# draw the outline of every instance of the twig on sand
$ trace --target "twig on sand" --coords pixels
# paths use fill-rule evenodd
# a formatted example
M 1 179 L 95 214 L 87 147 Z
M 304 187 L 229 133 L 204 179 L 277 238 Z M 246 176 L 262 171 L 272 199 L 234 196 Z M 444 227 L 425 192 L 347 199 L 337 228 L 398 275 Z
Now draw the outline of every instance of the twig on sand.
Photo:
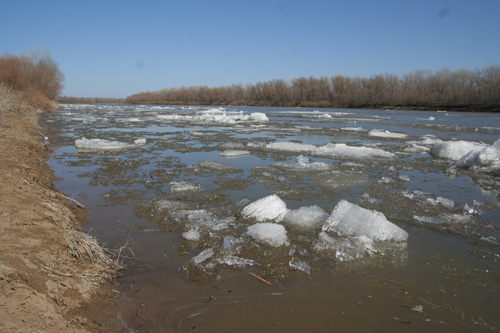
M 253 273 L 248 273 L 251 275 L 265 283 L 271 286 L 273 285 L 268 281 Z

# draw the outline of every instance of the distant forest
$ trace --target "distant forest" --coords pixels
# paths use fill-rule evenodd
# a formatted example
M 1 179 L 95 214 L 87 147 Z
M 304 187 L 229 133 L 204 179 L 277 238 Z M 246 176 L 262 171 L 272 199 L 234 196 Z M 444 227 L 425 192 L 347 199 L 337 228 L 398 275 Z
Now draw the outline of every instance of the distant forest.
M 309 77 L 301 77 L 287 81 L 280 79 L 252 84 L 233 84 L 229 86 L 210 88 L 206 86 L 198 86 L 164 89 L 158 91 L 137 93 L 126 98 L 123 103 L 130 104 L 175 104 L 198 105 L 230 105 L 308 107 L 359 108 L 445 109 L 471 111 L 500 111 L 500 65 L 493 65 L 482 69 L 473 71 L 464 69 L 455 71 L 445 69 L 437 71 L 423 70 L 414 71 L 401 77 L 390 74 L 375 75 L 368 78 L 362 77 L 349 77 L 340 75 L 319 78 Z

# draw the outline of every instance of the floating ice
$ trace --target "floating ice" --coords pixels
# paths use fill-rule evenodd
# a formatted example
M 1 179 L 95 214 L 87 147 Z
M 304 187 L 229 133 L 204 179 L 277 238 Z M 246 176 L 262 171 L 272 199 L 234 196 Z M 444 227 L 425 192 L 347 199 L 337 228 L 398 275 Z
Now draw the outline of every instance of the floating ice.
M 200 234 L 198 230 L 194 229 L 190 229 L 189 231 L 182 233 L 183 238 L 187 240 L 194 241 L 198 241 L 200 238 Z
M 322 173 L 315 177 L 315 180 L 319 186 L 326 188 L 331 188 L 335 189 L 349 187 L 360 186 L 370 181 L 371 177 L 367 173 L 363 172 L 348 172 L 330 171 L 332 172 Z
M 362 208 L 345 200 L 341 200 L 334 209 L 332 213 L 324 225 L 322 230 L 326 232 L 333 232 L 341 236 L 365 236 L 377 241 L 406 241 L 408 237 L 408 233 L 394 224 L 387 220 L 385 216 L 379 212 Z
M 325 222 L 329 215 L 321 208 L 317 206 L 310 206 L 308 207 L 301 207 L 295 210 L 291 210 L 286 213 L 284 217 L 283 222 L 284 223 L 304 229 L 313 229 L 321 227 Z
M 226 150 L 222 152 L 218 155 L 224 158 L 235 158 L 250 155 L 250 152 L 245 150 Z
M 381 157 L 382 158 L 396 158 L 395 154 L 377 148 L 363 147 L 348 146 L 345 144 L 335 144 L 329 143 L 314 150 L 313 154 L 318 156 L 333 157 L 343 157 L 356 158 L 360 159 L 365 158 Z
M 283 162 L 279 162 L 273 165 L 273 166 L 286 169 L 295 170 L 327 170 L 332 168 L 329 164 L 322 162 L 309 162 L 309 158 L 306 157 L 302 155 L 301 155 L 297 157 L 297 163 Z
M 227 164 L 213 161 L 204 161 L 200 162 L 197 163 L 199 167 L 213 170 L 228 171 L 238 171 L 239 169 L 233 167 Z
M 213 260 L 208 264 L 207 263 L 206 268 L 212 268 L 216 266 L 217 265 L 225 265 L 234 267 L 239 268 L 243 268 L 247 266 L 251 266 L 256 265 L 256 262 L 253 260 L 239 257 L 231 255 L 224 255 L 226 256 L 219 257 Z
M 274 247 L 285 245 L 289 245 L 286 229 L 283 225 L 272 223 L 258 223 L 251 226 L 247 229 L 249 235 L 258 241 L 265 243 Z
M 366 132 L 367 130 L 361 127 L 344 127 L 342 128 L 339 129 L 343 131 L 358 132 Z
M 202 187 L 198 184 L 194 184 L 186 181 L 180 181 L 178 182 L 171 182 L 169 185 L 171 194 L 172 193 L 178 193 L 195 192 L 202 191 Z
M 478 152 L 486 147 L 484 144 L 480 144 L 475 142 L 470 142 L 461 140 L 459 141 L 448 141 L 439 143 L 434 146 L 431 151 L 433 155 L 437 157 L 450 159 L 455 160 L 459 160 L 467 154 L 473 154 Z
M 245 147 L 243 143 L 235 142 L 227 142 L 222 144 L 219 146 L 223 149 L 234 150 L 241 150 Z
M 274 150 L 290 152 L 311 152 L 317 149 L 317 147 L 313 145 L 308 144 L 304 144 L 292 142 L 272 142 L 274 143 L 269 143 L 265 145 L 265 149 L 270 150 Z
M 408 153 L 426 153 L 430 152 L 431 149 L 427 147 L 423 146 L 413 143 L 408 143 L 411 145 L 403 150 Z
M 269 120 L 265 113 L 255 112 L 250 114 L 250 120 L 257 122 L 268 122 Z
M 194 120 L 197 120 L 207 122 L 213 122 L 227 124 L 235 124 L 242 121 L 261 122 L 265 122 L 270 121 L 264 113 L 256 112 L 249 115 L 244 114 L 243 111 L 235 112 L 230 112 L 222 108 L 213 108 L 208 110 L 198 111 L 194 117 Z
M 274 220 L 280 222 L 288 210 L 284 201 L 280 197 L 275 194 L 273 194 L 258 200 L 250 204 L 244 208 L 241 212 L 242 216 L 246 218 L 254 218 L 260 222 Z
M 77 149 L 86 150 L 96 151 L 101 150 L 114 150 L 130 148 L 136 147 L 143 142 L 140 142 L 136 144 L 131 144 L 123 142 L 116 141 L 112 141 L 100 139 L 90 139 L 83 138 L 75 140 L 75 146 Z M 137 139 L 140 140 L 142 139 Z
M 342 237 L 331 237 L 325 232 L 321 232 L 319 235 L 319 239 L 313 244 L 313 250 L 320 253 L 329 252 L 334 252 L 335 258 L 339 261 L 348 261 L 362 258 L 368 255 L 370 255 L 376 252 L 372 239 L 362 235 L 360 236 L 344 238 Z
M 472 150 L 464 156 L 457 162 L 457 166 L 469 167 L 476 168 L 480 168 L 486 171 L 496 171 L 500 170 L 500 139 L 493 144 L 487 147 L 483 148 L 479 150 Z
M 296 258 L 293 258 L 293 259 L 289 261 L 289 266 L 294 269 L 300 271 L 310 275 L 311 269 L 310 265 L 305 262 L 300 260 Z
M 210 258 L 214 255 L 214 250 L 211 248 L 204 250 L 197 255 L 196 257 L 192 258 L 193 263 L 197 265 L 205 261 Z
M 134 144 L 138 145 L 142 145 L 146 144 L 147 140 L 145 138 L 142 138 L 134 140 Z
M 337 144 L 329 143 L 323 146 L 317 147 L 313 145 L 290 142 L 275 142 L 264 145 L 264 148 L 268 150 L 273 150 L 290 152 L 309 153 L 313 155 L 335 158 L 336 157 L 363 158 L 383 157 L 384 158 L 396 158 L 395 154 L 377 148 L 348 146 L 345 144 Z
M 376 129 L 372 129 L 368 134 L 368 136 L 375 137 L 385 138 L 398 139 L 402 139 L 408 137 L 408 135 L 403 133 L 396 133 L 388 131 Z

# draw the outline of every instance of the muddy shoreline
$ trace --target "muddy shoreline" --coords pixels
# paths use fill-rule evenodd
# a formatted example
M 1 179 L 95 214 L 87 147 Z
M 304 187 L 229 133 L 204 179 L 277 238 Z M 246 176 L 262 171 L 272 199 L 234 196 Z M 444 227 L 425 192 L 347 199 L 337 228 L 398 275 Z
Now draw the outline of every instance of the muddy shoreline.
M 53 183 L 55 175 L 46 162 L 50 152 L 44 142 L 44 136 L 37 122 L 40 113 L 9 90 L 0 87 L 0 113 L 2 120 L 0 127 L 0 162 L 2 171 L 2 184 L 0 193 L 0 331 L 62 331 L 71 332 L 102 331 L 115 331 L 120 330 L 112 315 L 103 312 L 103 308 L 114 303 L 113 281 L 118 267 L 109 254 L 104 251 L 93 238 L 82 232 L 81 225 L 86 222 L 87 210 L 56 189 Z

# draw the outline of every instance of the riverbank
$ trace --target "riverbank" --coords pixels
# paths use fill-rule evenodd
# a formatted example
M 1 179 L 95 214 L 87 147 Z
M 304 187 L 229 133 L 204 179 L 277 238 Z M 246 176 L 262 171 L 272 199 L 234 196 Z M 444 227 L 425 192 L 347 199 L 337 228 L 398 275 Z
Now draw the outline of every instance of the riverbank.
M 54 174 L 46 162 L 50 152 L 44 142 L 44 136 L 37 122 L 39 112 L 22 100 L 18 93 L 0 86 L 0 113 L 2 120 L 0 127 L 0 167 L 2 171 L 0 191 L 0 331 L 58 331 L 75 332 L 115 330 L 110 320 L 102 313 L 103 303 L 112 302 L 112 283 L 119 265 L 109 257 L 93 238 L 82 232 L 80 226 L 85 221 L 87 213 L 86 209 L 57 190 L 53 185 Z

